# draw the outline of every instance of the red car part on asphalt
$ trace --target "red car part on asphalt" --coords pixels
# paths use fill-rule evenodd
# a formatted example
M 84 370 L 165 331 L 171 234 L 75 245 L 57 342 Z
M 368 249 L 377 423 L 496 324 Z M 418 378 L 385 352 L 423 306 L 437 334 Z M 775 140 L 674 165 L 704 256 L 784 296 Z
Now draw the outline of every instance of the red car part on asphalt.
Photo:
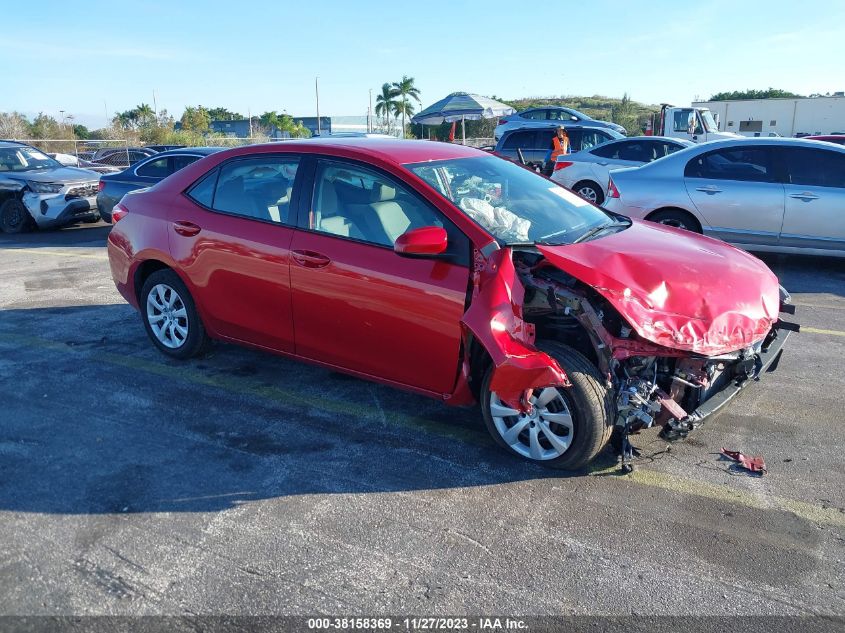
M 333 139 L 235 148 L 206 157 L 145 191 L 127 195 L 115 209 L 117 219 L 108 241 L 109 261 L 118 291 L 143 314 L 149 337 L 162 352 L 183 358 L 199 351 L 206 336 L 294 357 L 462 405 L 481 399 L 485 422 L 497 443 L 526 458 L 561 467 L 581 467 L 601 449 L 615 424 L 625 434 L 660 420 L 671 433 L 684 435 L 779 357 L 785 336 L 778 315 L 784 297 L 774 275 L 755 257 L 717 241 L 681 231 L 620 218 L 607 226 L 618 232 L 581 243 L 525 244 L 497 239 L 455 192 L 473 185 L 451 180 L 445 166 L 474 165 L 504 181 L 476 196 L 498 214 L 505 210 L 503 188 L 549 191 L 566 212 L 594 217 L 601 212 L 543 178 L 474 149 L 433 142 Z M 348 234 L 329 234 L 314 227 L 318 175 L 334 163 L 369 173 L 407 191 L 439 217 L 443 226 L 410 226 L 389 248 Z M 289 193 L 289 220 L 272 222 L 215 210 L 191 198 L 192 187 L 240 160 L 264 157 L 299 161 Z M 428 167 L 440 173 L 436 182 L 419 175 Z

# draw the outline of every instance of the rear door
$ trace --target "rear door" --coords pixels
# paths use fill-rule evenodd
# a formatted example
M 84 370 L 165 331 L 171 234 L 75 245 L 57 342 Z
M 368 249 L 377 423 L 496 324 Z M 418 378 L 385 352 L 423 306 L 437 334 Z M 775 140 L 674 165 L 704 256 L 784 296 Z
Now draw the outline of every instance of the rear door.
M 783 147 L 778 150 L 784 162 L 785 184 L 785 212 L 779 245 L 792 247 L 822 249 L 845 252 L 845 153 L 832 150 L 798 147 Z
M 264 154 L 246 158 L 235 158 L 214 169 L 177 200 L 170 212 L 171 228 L 169 240 L 171 253 L 188 279 L 193 295 L 200 305 L 209 328 L 220 336 L 283 352 L 293 352 L 294 344 L 290 287 L 290 244 L 293 234 L 293 217 L 290 210 L 294 184 L 299 175 L 299 157 L 291 154 Z
M 335 159 L 321 159 L 316 163 L 313 184 L 307 186 L 312 202 L 302 208 L 300 224 L 291 244 L 291 278 L 297 355 L 374 377 L 441 394 L 452 393 L 457 375 L 461 343 L 461 318 L 464 313 L 469 279 L 469 241 L 443 214 L 396 178 L 362 164 Z M 444 227 L 449 237 L 448 259 L 399 257 L 392 248 L 396 238 L 409 229 L 435 225 Z
M 684 177 L 686 189 L 691 200 L 716 237 L 734 243 L 750 245 L 777 245 L 784 215 L 784 185 L 779 181 L 774 162 L 774 148 L 770 145 L 752 145 L 743 143 L 697 155 L 687 163 Z

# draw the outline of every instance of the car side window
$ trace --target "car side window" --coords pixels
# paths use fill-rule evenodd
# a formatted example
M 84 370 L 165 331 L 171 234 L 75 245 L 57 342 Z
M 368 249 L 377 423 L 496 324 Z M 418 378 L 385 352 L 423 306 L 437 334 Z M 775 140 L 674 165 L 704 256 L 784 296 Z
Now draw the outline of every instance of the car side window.
M 622 149 L 625 146 L 631 142 L 629 141 L 623 141 L 625 142 L 605 143 L 590 150 L 590 153 L 596 156 L 607 158 L 618 158 L 618 154 Z
M 658 154 L 657 158 L 672 154 L 682 149 L 685 149 L 685 146 L 672 143 L 660 143 L 659 145 Z
M 568 112 L 564 110 L 549 110 L 548 119 L 553 120 L 572 121 L 572 115 Z
M 596 130 L 582 129 L 580 137 L 580 143 L 578 143 L 570 134 L 573 147 L 573 151 L 577 151 L 594 147 L 608 140 L 608 136 L 601 132 Z
M 771 153 L 767 148 L 759 147 L 733 147 L 709 152 L 695 157 L 688 162 L 685 169 L 685 177 L 725 180 L 761 182 L 776 182 L 771 157 Z
M 515 150 L 519 148 L 533 148 L 534 144 L 534 135 L 533 131 L 520 131 L 512 134 L 507 137 L 503 145 L 503 149 L 510 150 Z
M 141 177 L 160 178 L 164 178 L 170 174 L 171 172 L 169 168 L 169 157 L 163 157 L 158 159 L 147 162 L 136 169 L 136 174 Z
M 533 110 L 531 111 L 525 112 L 520 115 L 521 118 L 532 120 L 546 120 L 546 110 Z
M 291 194 L 299 161 L 298 157 L 287 157 L 269 156 L 257 158 L 234 160 L 224 165 L 220 168 L 211 205 L 211 209 L 230 214 L 280 224 L 291 224 Z
M 213 201 L 215 189 L 220 169 L 216 167 L 213 171 L 207 174 L 187 191 L 187 195 L 195 201 L 204 207 L 211 208 Z
M 449 235 L 450 246 L 448 252 L 461 243 L 468 247 L 466 239 L 447 218 L 417 195 L 387 176 L 362 167 L 333 161 L 321 161 L 316 176 L 313 195 L 313 204 L 309 222 L 311 230 L 392 248 L 396 239 L 408 230 L 429 226 L 444 227 Z
M 799 148 L 782 148 L 782 154 L 785 158 L 786 166 L 787 184 L 818 187 L 828 187 L 845 188 L 845 153 L 808 148 Z

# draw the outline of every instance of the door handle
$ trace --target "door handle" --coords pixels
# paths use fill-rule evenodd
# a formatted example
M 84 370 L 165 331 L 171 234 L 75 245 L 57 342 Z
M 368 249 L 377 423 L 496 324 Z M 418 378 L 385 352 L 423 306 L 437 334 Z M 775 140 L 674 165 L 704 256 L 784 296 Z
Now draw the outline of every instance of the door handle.
M 197 235 L 201 231 L 201 227 L 191 222 L 185 221 L 175 221 L 172 226 L 175 232 L 183 236 L 187 236 L 188 237 Z
M 789 194 L 791 198 L 799 199 L 806 202 L 820 198 L 819 196 L 810 192 L 804 192 L 802 193 Z
M 606 162 L 598 162 L 598 165 L 602 166 L 606 166 L 610 163 Z
M 332 261 L 327 257 L 317 252 L 306 250 L 292 250 L 292 256 L 295 262 L 300 265 L 307 268 L 322 268 L 328 265 Z
M 697 191 L 703 192 L 709 194 L 715 194 L 723 191 L 717 187 L 713 185 L 708 186 L 700 187 L 696 188 Z

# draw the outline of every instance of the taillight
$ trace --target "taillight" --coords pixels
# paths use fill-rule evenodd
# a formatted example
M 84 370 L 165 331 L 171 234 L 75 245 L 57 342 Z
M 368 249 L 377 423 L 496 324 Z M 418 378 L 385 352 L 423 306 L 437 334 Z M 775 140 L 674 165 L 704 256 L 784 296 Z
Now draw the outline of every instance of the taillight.
M 99 180 L 98 183 L 98 192 L 103 190 L 105 186 L 105 182 L 103 180 Z
M 112 223 L 114 224 L 123 218 L 128 214 L 128 210 L 120 204 L 118 204 L 113 207 L 112 214 Z
M 620 198 L 620 194 L 611 177 L 609 179 L 607 190 L 607 196 L 610 198 Z
M 555 172 L 561 170 L 570 166 L 574 164 L 573 162 L 565 161 L 557 161 L 554 166 L 554 170 Z

